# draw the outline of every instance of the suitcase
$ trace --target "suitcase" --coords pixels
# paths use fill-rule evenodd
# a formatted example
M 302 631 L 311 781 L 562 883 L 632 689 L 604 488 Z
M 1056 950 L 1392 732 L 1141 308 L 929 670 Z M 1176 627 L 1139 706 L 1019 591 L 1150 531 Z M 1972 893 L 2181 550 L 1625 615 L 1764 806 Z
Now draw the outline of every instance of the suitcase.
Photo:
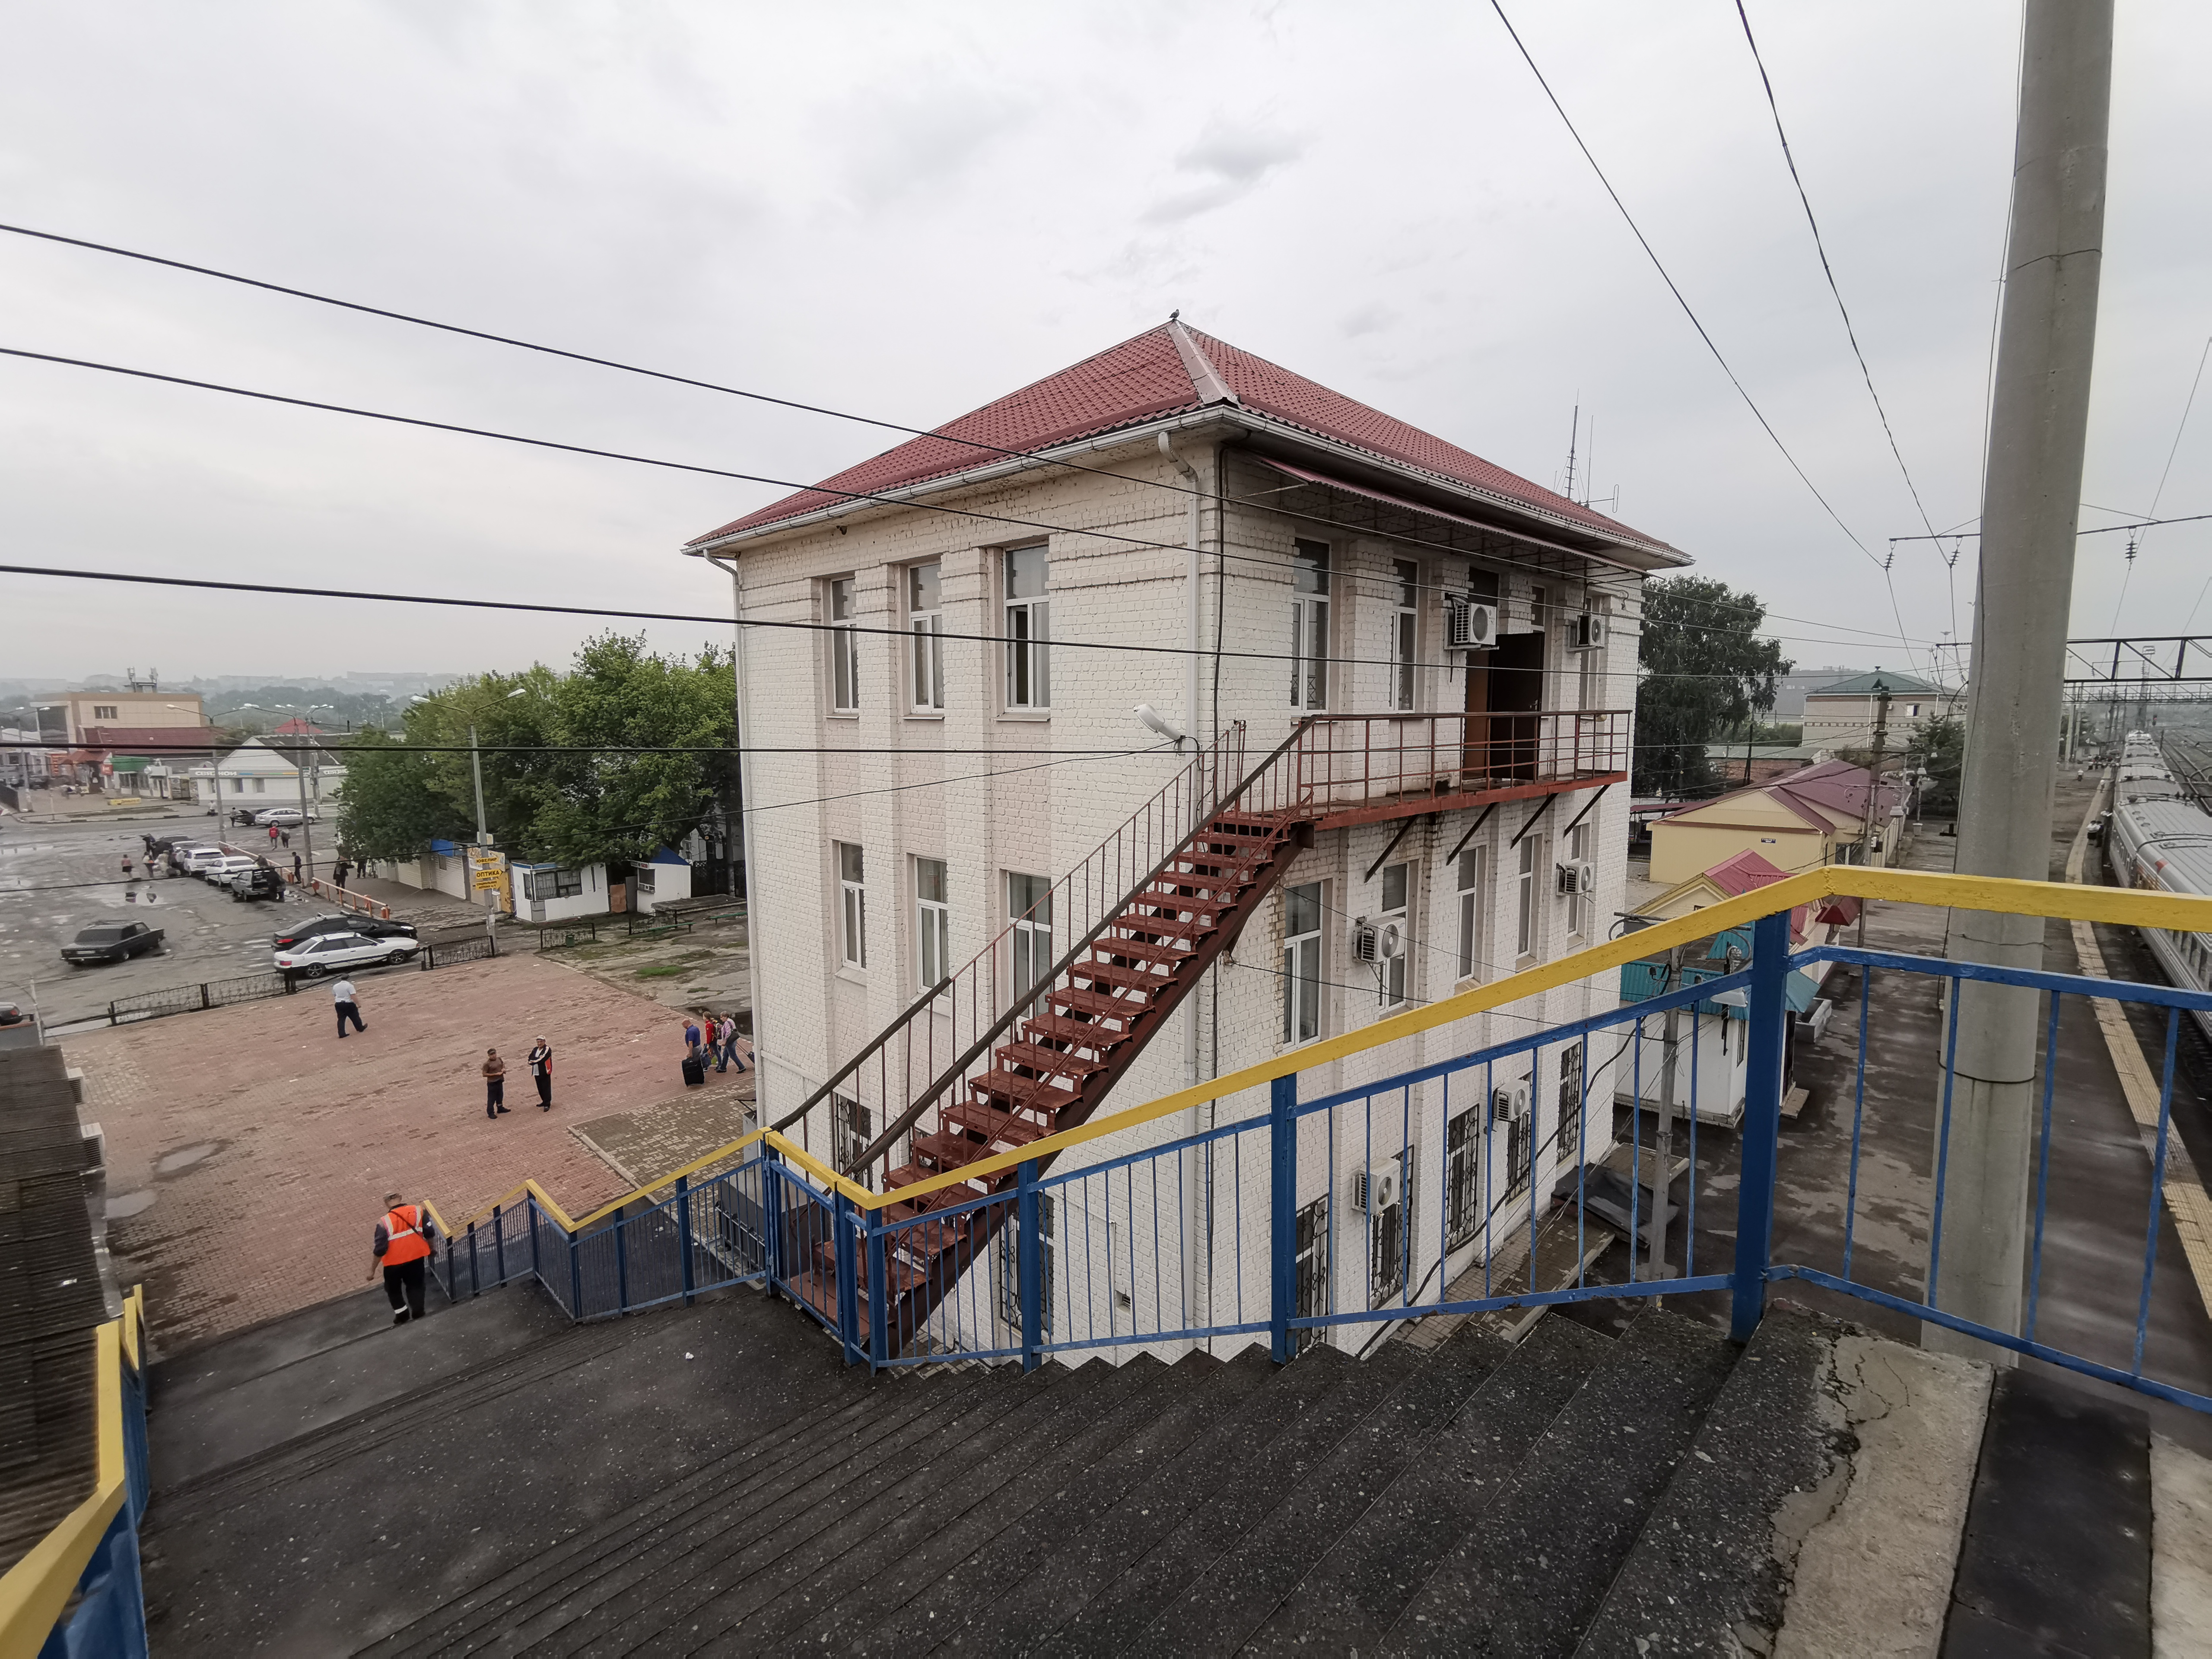
M 686 1055 L 682 1063 L 684 1081 L 686 1086 L 696 1086 L 703 1085 L 705 1072 L 702 1060 L 697 1055 Z

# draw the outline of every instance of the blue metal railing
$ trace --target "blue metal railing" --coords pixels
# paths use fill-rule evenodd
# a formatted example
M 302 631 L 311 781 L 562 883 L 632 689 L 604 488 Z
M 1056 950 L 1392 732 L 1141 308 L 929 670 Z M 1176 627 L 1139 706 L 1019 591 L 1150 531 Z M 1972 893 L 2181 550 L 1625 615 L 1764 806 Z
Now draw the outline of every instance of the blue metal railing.
M 2126 1333 L 2062 1346 L 2043 1334 L 2054 1256 L 2077 1275 L 2100 1271 L 2111 1243 L 2051 1232 L 2051 1205 L 2074 1172 L 2052 1152 L 2061 1012 L 2068 1003 L 2100 998 L 2164 1010 L 2167 1036 L 2149 1174 L 2165 1170 L 2181 1012 L 2212 1007 L 2203 993 L 1827 945 L 1790 953 L 1788 915 L 1755 922 L 1747 966 L 1492 1045 L 1304 1099 L 1297 1073 L 1274 1080 L 1262 1111 L 1076 1167 L 1022 1165 L 1012 1187 L 930 1210 L 865 1209 L 760 1143 L 736 1169 L 571 1233 L 532 1200 L 443 1244 L 439 1277 L 455 1296 L 534 1276 L 574 1319 L 628 1312 L 726 1285 L 761 1281 L 838 1337 L 849 1361 L 881 1368 L 960 1358 L 1024 1364 L 1133 1347 L 1176 1352 L 1265 1340 L 1279 1361 L 1317 1341 L 1359 1349 L 1407 1320 L 1589 1300 L 1724 1293 L 1732 1334 L 1747 1340 L 1772 1284 L 1793 1279 L 2203 1411 L 2212 1407 L 2197 1376 L 2160 1377 L 2145 1360 L 2159 1262 L 2161 1180 L 2151 1180 L 2139 1276 L 2100 1294 L 2127 1297 L 2135 1314 Z M 2026 987 L 2047 995 L 2022 1328 L 2017 1334 L 1974 1323 L 1942 1306 L 1945 1207 L 1953 1182 L 1959 983 L 1968 979 Z M 1794 1039 L 1789 975 L 1856 974 L 1856 1060 L 1833 1100 L 1850 1111 L 1846 1166 L 1836 1176 L 1841 1230 L 1776 1259 L 1776 1192 L 1786 1065 Z M 1875 979 L 1889 975 L 1946 982 L 1938 1075 L 1869 1087 L 1870 1042 Z M 1870 1105 L 1932 1152 L 1932 1175 L 1901 1230 L 1925 1261 L 1899 1265 L 1896 1180 L 1881 1195 L 1887 1249 L 1870 1263 L 1863 1237 Z

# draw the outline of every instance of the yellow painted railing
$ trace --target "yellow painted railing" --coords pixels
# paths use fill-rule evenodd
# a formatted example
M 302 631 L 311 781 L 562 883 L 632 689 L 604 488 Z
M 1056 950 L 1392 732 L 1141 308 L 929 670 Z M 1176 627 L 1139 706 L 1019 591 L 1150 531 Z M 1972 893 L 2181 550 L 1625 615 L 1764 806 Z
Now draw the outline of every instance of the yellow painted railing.
M 40 1651 L 126 1496 L 128 1481 L 123 1407 L 122 1367 L 126 1362 L 137 1370 L 142 1356 L 143 1287 L 137 1287 L 125 1301 L 122 1316 L 99 1328 L 96 1366 L 96 1472 L 93 1492 L 0 1578 L 0 1659 L 33 1659 Z
M 2212 933 L 2212 900 L 2148 891 L 1855 866 L 1826 866 L 1335 1036 L 1309 1043 L 1255 1064 L 884 1194 L 844 1177 L 773 1130 L 757 1130 L 574 1221 L 533 1182 L 526 1182 L 495 1203 L 503 1206 L 528 1194 L 562 1226 L 574 1231 L 758 1141 L 774 1148 L 825 1190 L 844 1194 L 860 1208 L 873 1210 L 1002 1173 L 1030 1159 L 1046 1158 L 1323 1064 L 1497 1008 L 1783 910 L 1836 896 Z M 460 1224 L 485 1218 L 495 1206 L 488 1204 Z

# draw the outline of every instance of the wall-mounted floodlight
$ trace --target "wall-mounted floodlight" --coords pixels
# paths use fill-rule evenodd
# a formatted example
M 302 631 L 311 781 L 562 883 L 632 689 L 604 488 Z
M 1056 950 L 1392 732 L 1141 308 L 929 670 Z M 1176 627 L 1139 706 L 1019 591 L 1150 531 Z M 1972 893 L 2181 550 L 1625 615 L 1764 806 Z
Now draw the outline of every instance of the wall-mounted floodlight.
M 1149 729 L 1180 747 L 1189 739 L 1188 734 L 1166 720 L 1147 703 L 1139 703 L 1131 712 Z

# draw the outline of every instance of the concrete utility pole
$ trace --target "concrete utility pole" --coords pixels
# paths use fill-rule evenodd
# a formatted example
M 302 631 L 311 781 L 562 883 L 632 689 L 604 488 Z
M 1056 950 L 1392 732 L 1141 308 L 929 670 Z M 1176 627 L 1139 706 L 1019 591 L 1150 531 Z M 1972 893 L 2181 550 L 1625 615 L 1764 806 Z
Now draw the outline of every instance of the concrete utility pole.
M 1886 684 L 1878 684 L 1877 712 L 1869 775 L 1869 798 L 1863 829 L 1860 861 L 1863 867 L 1873 866 L 1877 823 L 1881 818 L 1881 773 L 1887 743 L 1887 726 L 1892 696 Z M 1857 921 L 1856 942 L 1859 948 L 1865 948 L 1865 906 L 1862 903 Z
M 470 730 L 471 764 L 477 825 L 477 841 L 479 848 L 489 848 L 492 846 L 492 838 L 488 828 L 483 790 L 477 728 L 471 724 Z M 496 889 L 486 888 L 484 891 L 488 938 L 495 937 L 499 901 Z M 469 864 L 469 878 L 473 885 L 477 864 L 471 860 Z
M 1955 868 L 1962 874 L 2048 880 L 2058 728 L 2101 264 L 2113 23 L 2113 0 L 2027 0 L 2013 208 L 1985 485 L 1972 678 Z M 1930 1301 L 1946 1311 L 2009 1334 L 2021 1331 L 2030 1178 L 2039 993 L 2023 988 L 1964 981 L 1957 984 L 1957 1052 L 1942 1255 Z M 1968 911 L 1956 916 L 1948 951 L 1953 959 L 2030 969 L 2042 964 L 2042 920 Z M 1923 1344 L 2007 1364 L 2010 1354 L 1929 1324 Z

